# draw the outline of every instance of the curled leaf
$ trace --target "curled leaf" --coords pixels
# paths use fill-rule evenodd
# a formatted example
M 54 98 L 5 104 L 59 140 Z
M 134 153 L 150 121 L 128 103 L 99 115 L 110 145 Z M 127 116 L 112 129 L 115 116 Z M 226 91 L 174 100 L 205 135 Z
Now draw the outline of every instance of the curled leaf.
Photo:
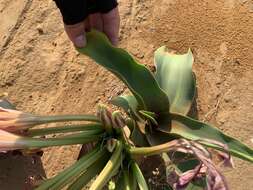
M 189 49 L 188 53 L 181 55 L 166 52 L 166 47 L 164 46 L 156 50 L 155 55 L 155 59 L 156 71 L 155 76 L 161 88 L 164 90 L 168 97 L 170 102 L 170 112 L 179 113 L 185 115 L 189 112 L 190 109 L 195 96 L 196 84 L 195 78 L 192 72 L 192 67 L 194 59 L 191 51 Z

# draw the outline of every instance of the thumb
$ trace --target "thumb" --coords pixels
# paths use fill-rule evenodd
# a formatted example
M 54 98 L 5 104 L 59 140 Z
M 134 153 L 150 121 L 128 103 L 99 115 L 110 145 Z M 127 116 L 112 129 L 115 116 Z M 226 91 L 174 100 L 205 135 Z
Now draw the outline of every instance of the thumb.
M 85 30 L 85 23 L 83 22 L 78 23 L 73 25 L 66 25 L 66 24 L 64 25 L 65 31 L 67 34 L 69 38 L 76 47 L 79 48 L 85 47 L 86 43 Z

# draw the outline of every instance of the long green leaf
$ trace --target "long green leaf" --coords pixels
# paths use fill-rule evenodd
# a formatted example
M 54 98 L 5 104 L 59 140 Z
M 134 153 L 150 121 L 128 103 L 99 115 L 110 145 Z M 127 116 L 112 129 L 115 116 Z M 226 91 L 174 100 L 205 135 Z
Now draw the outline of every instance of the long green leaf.
M 29 119 L 36 122 L 36 124 L 42 124 L 49 123 L 60 122 L 77 121 L 87 121 L 96 122 L 100 122 L 100 120 L 96 117 L 98 116 L 90 115 L 57 115 L 55 116 L 40 116 L 28 118 Z
M 87 165 L 87 163 L 89 163 L 94 160 L 94 156 L 98 157 L 97 156 L 105 151 L 106 150 L 100 150 L 100 148 L 98 145 L 97 147 L 92 150 L 92 151 L 85 155 L 79 160 L 71 166 L 63 171 L 59 174 L 52 178 L 44 181 L 36 190 L 45 190 L 52 189 L 51 187 L 57 183 L 59 184 L 65 183 L 65 177 L 66 175 L 71 176 L 75 174 L 77 172 L 75 171 L 80 171 L 80 168 Z
M 129 173 L 129 171 L 125 169 L 121 172 L 121 176 L 120 174 L 118 181 L 117 179 L 116 188 L 115 190 L 136 190 L 137 186 L 137 183 L 135 177 L 134 179 L 132 174 L 131 176 L 132 173 Z
M 120 167 L 122 155 L 123 146 L 122 142 L 118 141 L 117 140 L 117 144 L 115 149 L 110 159 L 105 166 L 94 182 L 92 184 L 90 188 L 90 190 L 99 190 L 103 188 L 104 186 L 110 179 L 115 173 L 118 169 Z
M 155 112 L 156 113 L 165 112 L 169 110 L 168 106 L 169 104 L 168 98 L 166 94 L 162 91 L 158 84 L 153 75 L 145 66 L 140 64 L 129 54 L 124 50 L 119 48 L 113 47 L 106 36 L 102 33 L 93 30 L 86 34 L 87 40 L 87 45 L 83 48 L 78 50 L 79 52 L 84 54 L 88 56 L 94 60 L 99 64 L 103 66 L 113 73 L 125 83 L 129 88 L 136 98 L 141 108 L 141 109 Z
M 166 47 L 164 46 L 155 51 L 155 63 L 157 70 L 155 76 L 161 88 L 165 91 L 168 96 L 170 103 L 170 111 L 174 113 L 180 113 L 186 115 L 189 111 L 191 107 L 195 94 L 196 83 L 192 72 L 193 56 L 190 50 L 186 54 L 180 55 L 175 54 L 166 52 Z
M 80 190 L 91 180 L 102 170 L 108 160 L 110 156 L 110 154 L 108 153 L 99 159 L 82 174 L 68 187 L 68 190 Z
M 101 132 L 94 130 L 95 131 L 91 130 L 89 131 L 81 132 L 77 134 L 70 135 L 64 136 L 66 137 L 53 138 L 49 138 L 43 139 L 45 138 L 39 138 L 23 137 L 19 139 L 15 142 L 16 145 L 20 145 L 23 148 L 41 148 L 55 146 L 72 145 L 79 144 L 83 144 L 91 142 L 97 141 L 103 137 L 103 133 L 102 135 Z
M 98 123 L 91 123 L 91 124 L 73 125 L 64 126 L 58 127 L 45 128 L 35 129 L 30 129 L 27 133 L 26 131 L 26 135 L 32 137 L 36 136 L 40 136 L 52 134 L 61 133 L 65 133 L 81 131 L 97 130 L 101 132 L 102 133 L 104 131 L 102 127 L 102 124 Z
M 178 114 L 172 114 L 168 115 L 160 115 L 160 123 L 159 130 L 167 133 L 174 134 L 190 140 L 202 140 L 201 143 L 207 146 L 215 148 L 221 150 L 221 147 L 212 143 L 205 142 L 206 139 L 217 141 L 227 145 L 229 149 L 229 151 L 232 155 L 248 161 L 253 162 L 253 150 L 238 140 L 231 137 L 223 133 L 223 132 L 216 128 L 204 123 L 182 115 Z
M 125 184 L 125 180 L 124 175 L 122 170 L 121 172 L 117 179 L 116 183 L 115 190 L 125 190 L 126 188 Z
M 126 171 L 128 175 L 130 185 L 130 189 L 132 190 L 136 190 L 137 188 L 137 182 L 135 176 L 133 172 L 130 171 L 132 170 L 127 170 L 129 171 Z
M 62 177 L 61 181 L 56 182 L 51 188 L 51 189 L 56 190 L 60 190 L 68 184 L 72 182 L 78 175 L 79 177 L 81 173 L 87 169 L 92 165 L 98 160 L 101 158 L 105 157 L 106 160 L 106 154 L 107 156 L 108 152 L 105 148 L 100 150 L 87 159 L 83 160 L 82 164 L 81 164 L 73 170 L 64 176 Z
M 31 115 L 28 117 L 24 117 L 26 118 L 22 119 L 22 122 L 25 122 L 27 126 L 31 126 L 44 124 L 51 123 L 62 122 L 79 121 L 89 121 L 99 123 L 100 121 L 97 116 L 93 115 L 61 115 L 49 116 L 45 116 Z
M 134 175 L 136 179 L 140 190 L 148 190 L 148 186 L 144 177 L 137 163 L 135 162 L 134 161 L 131 165 L 131 168 Z

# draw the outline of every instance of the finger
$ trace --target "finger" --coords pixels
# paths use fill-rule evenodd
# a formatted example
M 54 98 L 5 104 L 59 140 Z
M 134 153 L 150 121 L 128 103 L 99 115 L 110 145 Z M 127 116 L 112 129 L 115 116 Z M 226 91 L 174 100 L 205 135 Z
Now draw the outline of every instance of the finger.
M 64 27 L 67 34 L 69 38 L 73 43 L 76 47 L 80 48 L 85 46 L 86 45 L 85 30 L 85 23 L 83 22 L 78 23 L 73 25 L 66 25 L 65 23 Z
M 118 43 L 119 30 L 120 22 L 119 12 L 117 7 L 115 8 L 109 12 L 104 14 L 101 14 L 103 22 L 103 30 L 104 32 L 108 37 L 112 43 L 113 45 L 117 45 Z
M 89 18 L 90 27 L 102 32 L 103 32 L 103 22 L 102 17 L 100 13 L 94 13 L 90 15 L 89 15 L 88 19 Z

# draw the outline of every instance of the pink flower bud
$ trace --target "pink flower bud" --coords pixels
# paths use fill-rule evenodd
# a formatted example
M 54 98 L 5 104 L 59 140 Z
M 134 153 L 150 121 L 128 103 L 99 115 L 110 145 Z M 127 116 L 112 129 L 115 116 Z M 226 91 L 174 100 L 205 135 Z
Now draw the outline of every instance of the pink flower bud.
M 18 132 L 18 131 L 26 129 L 35 124 L 35 119 L 37 118 L 30 114 L 24 113 L 20 111 L 8 109 L 3 109 L 5 108 L 0 107 L 0 130 L 4 130 L 10 132 Z
M 0 152 L 5 152 L 7 151 L 14 150 L 18 149 L 23 148 L 24 144 L 22 144 L 22 137 L 19 136 L 5 131 L 4 130 L 0 130 Z

